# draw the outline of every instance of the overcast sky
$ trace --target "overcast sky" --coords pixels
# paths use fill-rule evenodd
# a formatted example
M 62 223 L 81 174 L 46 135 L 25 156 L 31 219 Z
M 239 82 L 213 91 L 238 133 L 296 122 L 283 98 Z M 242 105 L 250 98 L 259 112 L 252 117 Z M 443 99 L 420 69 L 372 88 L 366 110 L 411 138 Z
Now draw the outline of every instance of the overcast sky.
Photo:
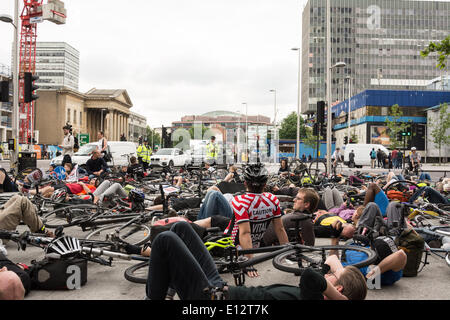
M 126 89 L 133 103 L 133 111 L 145 115 L 150 126 L 170 125 L 172 121 L 179 120 L 183 115 L 200 114 L 216 110 L 241 111 L 245 113 L 243 102 L 248 102 L 248 114 L 261 114 L 274 118 L 274 94 L 269 91 L 274 88 L 277 92 L 278 121 L 297 109 L 298 61 L 298 52 L 290 49 L 301 45 L 301 16 L 306 0 L 83 0 L 66 0 L 67 18 L 66 25 L 57 25 L 47 21 L 38 24 L 38 41 L 65 41 L 80 52 L 80 91 L 85 92 L 94 87 L 104 89 Z M 0 50 L 0 62 L 10 65 L 11 47 L 5 44 L 12 43 L 14 29 L 6 23 L 0 23 L 0 32 L 2 43 Z M 14 0 L 0 0 L 0 13 L 14 15 Z
M 126 89 L 134 106 L 132 110 L 146 116 L 149 126 L 154 127 L 170 124 L 184 115 L 197 115 L 216 110 L 241 111 L 245 113 L 243 102 L 248 102 L 248 114 L 261 114 L 274 118 L 274 94 L 269 91 L 274 88 L 277 92 L 278 121 L 297 109 L 298 67 L 298 52 L 290 49 L 301 46 L 301 15 L 307 0 L 96 0 L 66 0 L 67 18 L 66 25 L 57 25 L 46 21 L 38 25 L 38 41 L 65 41 L 80 52 L 80 92 L 86 92 L 92 88 L 105 89 Z M 0 63 L 11 64 L 11 45 L 13 37 L 13 27 L 5 23 L 0 23 Z M 0 14 L 14 14 L 14 0 L 0 0 Z

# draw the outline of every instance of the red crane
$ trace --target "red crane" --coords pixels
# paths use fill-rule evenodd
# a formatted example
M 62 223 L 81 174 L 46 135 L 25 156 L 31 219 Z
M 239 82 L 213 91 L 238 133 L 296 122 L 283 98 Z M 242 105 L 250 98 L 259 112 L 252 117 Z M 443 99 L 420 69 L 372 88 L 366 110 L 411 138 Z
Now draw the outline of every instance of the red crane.
M 24 103 L 24 73 L 27 72 L 35 73 L 36 65 L 36 51 L 37 23 L 46 20 L 59 24 L 65 23 L 65 13 L 64 4 L 58 0 L 49 0 L 47 5 L 43 5 L 43 0 L 23 0 L 24 6 L 20 17 L 22 22 L 20 33 L 19 56 L 19 130 L 18 135 L 19 143 L 25 144 L 30 143 L 33 136 L 34 124 L 34 109 L 35 101 Z

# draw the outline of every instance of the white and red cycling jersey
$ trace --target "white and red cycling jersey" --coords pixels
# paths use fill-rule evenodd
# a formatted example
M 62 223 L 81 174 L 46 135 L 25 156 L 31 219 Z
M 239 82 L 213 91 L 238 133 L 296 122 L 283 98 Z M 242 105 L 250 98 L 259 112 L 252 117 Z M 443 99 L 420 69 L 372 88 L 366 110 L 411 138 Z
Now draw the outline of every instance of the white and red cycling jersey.
M 225 231 L 226 234 L 230 234 L 235 245 L 239 245 L 239 239 L 238 224 L 245 222 L 250 222 L 252 243 L 254 248 L 260 247 L 260 242 L 272 219 L 281 217 L 281 211 L 278 198 L 274 195 L 270 193 L 255 194 L 253 193 L 247 193 L 247 194 L 236 196 L 232 201 L 231 205 L 234 213 L 233 217 Z

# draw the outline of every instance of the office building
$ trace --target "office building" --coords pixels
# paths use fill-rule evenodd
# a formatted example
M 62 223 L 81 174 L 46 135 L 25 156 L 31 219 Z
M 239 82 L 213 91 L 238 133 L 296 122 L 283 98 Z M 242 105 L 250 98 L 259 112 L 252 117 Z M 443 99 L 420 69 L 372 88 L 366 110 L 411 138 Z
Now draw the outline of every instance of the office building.
M 12 122 L 13 92 L 13 87 L 12 89 L 13 84 L 11 72 L 11 69 L 7 66 L 0 63 L 0 81 L 9 81 L 9 102 L 0 102 L 0 143 L 5 143 L 8 139 L 12 138 Z
M 442 71 L 436 68 L 437 60 L 435 56 L 424 58 L 420 56 L 420 51 L 426 48 L 431 41 L 440 41 L 447 37 L 450 29 L 450 2 L 436 1 L 346 0 L 330 0 L 331 12 L 331 65 L 341 61 L 346 63 L 346 67 L 333 69 L 332 78 L 332 104 L 340 102 L 351 96 L 368 89 L 383 90 L 422 90 L 431 80 L 441 76 Z M 326 0 L 309 0 L 303 11 L 302 20 L 302 39 L 301 112 L 306 115 L 315 112 L 317 101 L 326 100 L 326 76 L 327 70 L 326 33 L 327 27 Z M 352 89 L 349 93 L 349 82 L 351 78 Z
M 391 146 L 391 139 L 387 125 L 386 120 L 390 115 L 390 107 L 397 104 L 403 116 L 397 121 L 405 123 L 411 123 L 413 135 L 406 148 L 414 146 L 420 151 L 426 151 L 426 142 L 425 137 L 429 131 L 427 127 L 427 109 L 446 103 L 450 103 L 450 91 L 419 91 L 397 90 L 366 90 L 354 96 L 350 99 L 340 103 L 332 107 L 333 117 L 333 129 L 336 140 L 336 146 L 344 146 L 344 137 L 348 135 L 348 113 L 349 107 L 351 108 L 350 117 L 350 136 L 355 135 L 358 139 L 358 143 L 381 144 L 387 147 Z
M 35 73 L 40 77 L 35 83 L 42 89 L 57 89 L 68 88 L 74 90 L 78 90 L 79 86 L 79 76 L 80 54 L 75 48 L 64 42 L 37 42 L 36 49 L 36 69 Z

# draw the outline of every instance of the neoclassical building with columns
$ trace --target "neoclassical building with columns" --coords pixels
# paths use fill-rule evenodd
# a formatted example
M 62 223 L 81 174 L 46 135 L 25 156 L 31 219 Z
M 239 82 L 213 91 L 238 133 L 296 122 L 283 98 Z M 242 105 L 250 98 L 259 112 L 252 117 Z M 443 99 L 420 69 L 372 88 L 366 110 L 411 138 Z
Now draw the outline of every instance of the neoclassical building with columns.
M 122 89 L 115 89 L 107 90 L 94 88 L 85 93 L 81 93 L 72 89 L 64 88 L 60 90 L 38 90 L 39 99 L 36 102 L 36 108 L 35 127 L 39 132 L 39 144 L 57 145 L 61 144 L 63 136 L 62 127 L 67 123 L 71 124 L 73 129 L 73 134 L 89 134 L 89 138 L 90 142 L 97 141 L 97 132 L 102 130 L 109 141 L 119 141 L 122 134 L 124 134 L 128 141 L 129 131 L 129 120 L 131 112 L 132 102 L 126 90 Z

